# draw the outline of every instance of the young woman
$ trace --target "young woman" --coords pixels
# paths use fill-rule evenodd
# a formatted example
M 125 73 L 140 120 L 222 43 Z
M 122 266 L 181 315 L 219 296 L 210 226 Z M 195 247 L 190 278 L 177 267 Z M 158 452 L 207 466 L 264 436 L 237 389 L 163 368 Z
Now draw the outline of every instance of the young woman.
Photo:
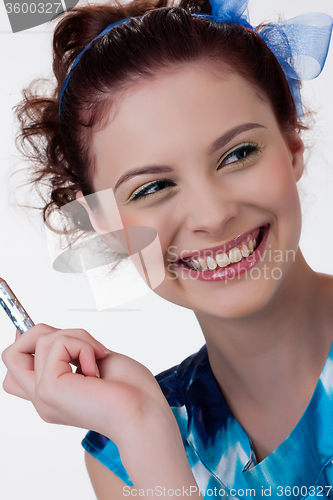
M 329 16 L 303 21 L 254 29 L 244 14 L 247 2 L 231 1 L 215 5 L 185 2 L 175 8 L 141 1 L 122 6 L 88 7 L 71 11 L 58 25 L 54 39 L 54 71 L 58 83 L 52 98 L 27 95 L 19 110 L 25 138 L 33 145 L 38 181 L 51 178 L 52 190 L 44 214 L 76 200 L 85 208 L 85 216 L 74 219 L 78 229 L 105 235 L 110 229 L 110 215 L 89 201 L 91 195 L 107 191 L 113 196 L 124 227 L 144 226 L 156 229 L 161 247 L 165 278 L 153 291 L 163 298 L 194 311 L 205 337 L 206 346 L 179 365 L 155 377 L 144 366 L 125 356 L 109 351 L 83 330 L 59 330 L 41 323 L 22 336 L 2 354 L 8 370 L 4 390 L 30 400 L 45 421 L 92 429 L 84 440 L 90 477 L 99 500 L 126 496 L 235 497 L 251 496 L 280 498 L 318 496 L 333 498 L 333 436 L 331 428 L 333 377 L 332 276 L 312 271 L 300 251 L 301 213 L 297 186 L 304 169 L 298 65 L 293 65 L 295 55 L 304 54 L 299 49 L 301 25 L 308 43 L 313 34 L 327 47 L 332 29 Z M 80 366 L 73 374 L 69 363 Z M 322 66 L 326 57 L 318 56 Z

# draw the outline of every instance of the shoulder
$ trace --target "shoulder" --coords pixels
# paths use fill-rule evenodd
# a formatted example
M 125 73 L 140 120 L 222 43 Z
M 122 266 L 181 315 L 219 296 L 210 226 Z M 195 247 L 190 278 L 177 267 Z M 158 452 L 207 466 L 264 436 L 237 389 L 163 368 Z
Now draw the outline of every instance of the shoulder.
M 184 444 L 188 437 L 188 431 L 196 409 L 207 403 L 207 399 L 213 385 L 212 374 L 208 359 L 207 348 L 205 344 L 198 352 L 188 357 L 179 364 L 157 375 L 156 379 L 176 419 Z
M 210 367 L 208 357 L 206 345 L 205 345 L 197 352 L 188 357 L 179 364 L 158 374 L 155 378 L 159 384 L 164 395 L 168 401 L 170 406 L 181 406 L 186 404 L 189 391 L 194 381 L 206 373 L 210 371 Z
M 88 473 L 95 493 L 98 500 L 106 500 L 110 499 L 110 492 L 112 492 L 112 500 L 123 499 L 126 492 L 130 491 L 130 487 L 119 477 L 96 458 L 86 451 L 85 454 L 85 460 Z

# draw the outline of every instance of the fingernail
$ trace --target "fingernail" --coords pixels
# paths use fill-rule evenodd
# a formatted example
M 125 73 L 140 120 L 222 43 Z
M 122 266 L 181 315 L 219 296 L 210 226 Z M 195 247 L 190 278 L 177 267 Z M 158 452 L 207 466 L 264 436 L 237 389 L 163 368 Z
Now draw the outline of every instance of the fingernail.
M 101 378 L 100 375 L 98 367 L 97 366 L 96 372 L 96 376 L 97 378 Z
M 112 352 L 108 350 L 103 344 L 98 341 L 96 341 L 99 346 L 103 351 L 106 354 L 108 354 Z

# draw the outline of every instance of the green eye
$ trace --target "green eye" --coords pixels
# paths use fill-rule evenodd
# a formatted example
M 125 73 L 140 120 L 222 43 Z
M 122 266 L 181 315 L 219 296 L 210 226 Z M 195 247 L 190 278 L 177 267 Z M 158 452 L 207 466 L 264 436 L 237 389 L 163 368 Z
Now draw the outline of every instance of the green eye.
M 249 160 L 254 160 L 261 151 L 260 145 L 255 144 L 247 143 L 241 145 L 229 152 L 225 154 L 219 162 L 218 167 L 223 166 L 222 167 L 227 165 L 240 163 L 243 164 Z

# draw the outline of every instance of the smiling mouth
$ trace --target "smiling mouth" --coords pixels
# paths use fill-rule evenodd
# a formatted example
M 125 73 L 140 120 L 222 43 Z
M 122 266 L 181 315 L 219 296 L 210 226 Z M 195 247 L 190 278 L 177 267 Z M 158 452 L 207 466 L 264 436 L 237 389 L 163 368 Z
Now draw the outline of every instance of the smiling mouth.
M 247 259 L 261 243 L 265 233 L 269 230 L 269 225 L 265 225 L 247 235 L 245 238 L 232 248 L 225 252 L 221 251 L 211 255 L 205 255 L 195 256 L 185 259 L 181 259 L 178 261 L 180 265 L 184 265 L 189 269 L 200 272 L 207 272 L 222 268 L 226 268 L 230 267 L 234 264 Z

